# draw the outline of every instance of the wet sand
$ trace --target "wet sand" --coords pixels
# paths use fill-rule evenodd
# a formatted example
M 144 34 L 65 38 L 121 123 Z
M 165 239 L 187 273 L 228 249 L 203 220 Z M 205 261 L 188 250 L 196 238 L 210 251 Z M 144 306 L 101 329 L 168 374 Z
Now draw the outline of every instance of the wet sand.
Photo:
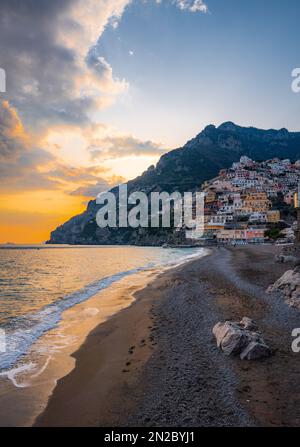
M 75 360 L 72 354 L 77 351 L 84 342 L 88 334 L 94 329 L 128 306 L 135 301 L 134 293 L 144 288 L 158 273 L 153 269 L 126 277 L 116 282 L 106 289 L 96 294 L 92 298 L 74 306 L 64 312 L 62 320 L 59 325 L 46 333 L 33 344 L 30 350 L 19 365 L 5 373 L 0 373 L 0 426 L 9 427 L 22 426 L 32 426 L 37 417 L 46 407 L 48 400 L 56 386 L 58 380 L 67 375 L 72 371 L 75 365 Z
M 80 349 L 74 354 L 75 368 L 57 384 L 45 410 L 36 421 L 36 426 L 190 426 L 300 426 L 300 355 L 292 352 L 291 348 L 293 328 L 300 327 L 300 312 L 288 307 L 282 297 L 265 294 L 266 287 L 276 280 L 289 266 L 273 262 L 276 247 L 258 246 L 254 247 L 220 248 L 213 249 L 210 255 L 163 273 L 135 295 L 135 302 L 92 331 Z M 211 331 L 214 324 L 225 319 L 241 319 L 244 315 L 256 320 L 267 342 L 273 350 L 273 355 L 268 359 L 257 362 L 243 362 L 237 358 L 226 358 L 216 347 Z

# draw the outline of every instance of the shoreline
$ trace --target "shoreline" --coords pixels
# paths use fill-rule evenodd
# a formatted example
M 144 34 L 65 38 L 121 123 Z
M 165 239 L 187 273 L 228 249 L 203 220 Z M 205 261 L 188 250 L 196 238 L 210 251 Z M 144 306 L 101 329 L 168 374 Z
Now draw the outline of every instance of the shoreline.
M 300 387 L 298 376 L 300 365 L 300 355 L 291 351 L 291 329 L 300 325 L 299 312 L 288 307 L 281 298 L 265 295 L 266 288 L 288 269 L 288 265 L 275 264 L 273 257 L 276 248 L 268 246 L 221 248 L 211 250 L 211 254 L 160 274 L 143 289 L 135 293 L 135 302 L 92 331 L 77 352 L 73 354 L 76 363 L 74 369 L 58 382 L 45 410 L 36 420 L 35 426 L 182 426 L 300 426 L 300 411 L 299 407 Z M 273 356 L 261 362 L 246 362 L 226 357 L 217 350 L 211 331 L 214 324 L 227 319 L 241 319 L 244 315 L 256 319 L 267 341 L 275 352 Z
M 1 426 L 32 426 L 40 413 L 45 409 L 58 381 L 72 371 L 75 365 L 75 360 L 73 355 L 85 341 L 89 334 L 97 327 L 101 325 L 130 305 L 135 301 L 134 292 L 144 288 L 149 281 L 158 274 L 156 269 L 150 269 L 124 277 L 94 295 L 87 300 L 77 304 L 64 312 L 59 325 L 48 331 L 33 344 L 25 356 L 21 367 L 15 367 L 3 374 L 0 383 L 0 394 L 3 405 L 0 410 Z
M 75 360 L 75 368 L 66 376 L 60 379 L 50 398 L 46 409 L 35 421 L 35 426 L 98 426 L 97 414 L 99 414 L 99 402 L 101 402 L 102 424 L 109 426 L 113 420 L 116 425 L 120 416 L 118 412 L 119 402 L 122 402 L 122 411 L 132 411 L 132 400 L 126 400 L 126 390 L 127 386 L 134 386 L 138 378 L 139 370 L 149 359 L 154 349 L 155 343 L 150 346 L 141 341 L 146 339 L 152 322 L 149 314 L 153 297 L 144 296 L 140 299 L 139 295 L 150 286 L 146 284 L 133 294 L 134 301 L 127 307 L 121 310 L 99 325 L 90 332 L 81 346 L 72 356 Z M 61 407 L 61 402 L 64 402 L 64 408 Z M 127 380 L 129 375 L 130 385 Z

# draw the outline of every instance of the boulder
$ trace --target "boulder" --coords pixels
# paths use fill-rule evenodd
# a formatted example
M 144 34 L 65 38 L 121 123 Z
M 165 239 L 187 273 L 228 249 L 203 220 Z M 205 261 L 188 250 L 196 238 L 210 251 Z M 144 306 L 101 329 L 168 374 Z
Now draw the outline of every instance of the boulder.
M 297 287 L 300 287 L 300 273 L 297 271 L 291 270 L 287 270 L 283 275 L 283 276 L 278 279 L 274 284 L 274 285 L 269 288 L 271 291 L 274 290 L 278 289 L 282 291 L 286 294 L 292 293 Z
M 289 270 L 280 278 L 272 285 L 267 289 L 267 293 L 271 293 L 279 291 L 285 296 L 287 304 L 293 307 L 300 309 L 300 273 L 298 265 L 294 270 Z
M 225 354 L 229 356 L 232 354 L 239 354 L 243 348 L 249 343 L 248 334 L 236 325 L 232 324 L 221 341 L 220 347 Z
M 243 360 L 256 360 L 268 357 L 271 355 L 271 351 L 269 347 L 263 342 L 261 341 L 252 341 L 246 346 L 242 352 L 241 351 L 240 358 Z
M 215 325 L 213 329 L 213 333 L 215 337 L 217 342 L 217 346 L 227 355 L 239 353 L 242 348 L 246 345 L 248 341 L 248 337 L 245 331 L 240 327 L 238 323 L 230 322 L 228 321 L 224 323 L 219 323 Z
M 243 318 L 240 322 L 240 326 L 241 324 L 244 328 L 245 329 L 251 331 L 256 331 L 258 328 L 257 324 L 251 319 L 247 317 L 243 317 Z
M 222 323 L 218 322 L 214 327 L 212 331 L 214 336 L 215 336 L 218 348 L 222 347 L 221 346 L 221 343 L 223 339 L 228 331 L 228 322 L 226 323 Z
M 240 355 L 240 359 L 254 360 L 269 356 L 271 351 L 270 349 L 265 343 L 260 333 L 256 331 L 258 328 L 256 323 L 251 319 L 245 316 L 239 323 L 237 322 L 227 321 L 223 323 L 220 322 L 215 325 L 212 331 L 216 339 L 217 345 L 225 355 Z

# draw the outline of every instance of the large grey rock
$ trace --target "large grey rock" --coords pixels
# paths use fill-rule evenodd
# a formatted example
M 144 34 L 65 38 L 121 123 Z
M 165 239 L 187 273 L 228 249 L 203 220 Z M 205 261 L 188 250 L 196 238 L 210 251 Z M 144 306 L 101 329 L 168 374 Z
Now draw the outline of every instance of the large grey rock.
M 213 333 L 215 336 L 217 342 L 217 346 L 227 355 L 238 354 L 241 350 L 248 342 L 249 338 L 247 333 L 236 323 L 228 321 L 224 323 L 218 323 L 213 329 Z
M 299 268 L 297 267 L 293 270 L 289 270 L 280 278 L 272 285 L 267 289 L 267 293 L 271 293 L 274 292 L 279 291 L 285 296 L 287 304 L 288 304 L 292 307 L 296 307 L 296 308 L 300 309 L 300 275 Z
M 221 343 L 223 339 L 226 335 L 232 323 L 228 322 L 224 323 L 219 322 L 214 326 L 213 331 L 212 330 L 214 336 L 215 336 L 218 348 L 222 347 L 221 346 Z
M 240 322 L 241 323 L 227 321 L 223 323 L 220 322 L 215 325 L 212 331 L 216 339 L 217 345 L 225 355 L 240 355 L 240 359 L 254 360 L 269 356 L 271 351 L 264 341 L 261 334 L 257 330 L 258 328 L 255 322 L 248 317 L 244 317 Z
M 221 348 L 224 353 L 229 356 L 229 355 L 234 354 L 239 354 L 242 349 L 247 345 L 249 341 L 248 334 L 244 331 L 238 327 L 237 327 L 233 325 L 231 326 L 230 326 L 226 334 L 222 340 L 221 343 Z
M 241 324 L 244 328 L 245 329 L 251 331 L 256 331 L 258 328 L 257 324 L 251 319 L 247 317 L 243 317 L 243 318 L 240 322 L 240 326 Z
M 271 352 L 270 348 L 263 342 L 259 341 L 252 341 L 241 352 L 240 357 L 243 360 L 256 360 L 268 357 L 270 356 Z

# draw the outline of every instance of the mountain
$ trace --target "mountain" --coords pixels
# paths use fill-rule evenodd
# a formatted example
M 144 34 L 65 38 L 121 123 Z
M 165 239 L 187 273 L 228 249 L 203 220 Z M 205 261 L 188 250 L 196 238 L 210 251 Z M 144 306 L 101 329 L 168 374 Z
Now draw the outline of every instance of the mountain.
M 156 166 L 152 166 L 140 176 L 133 180 L 128 182 L 128 193 L 135 191 L 143 191 L 149 194 L 153 191 L 179 192 L 199 190 L 203 182 L 217 176 L 220 170 L 228 168 L 244 154 L 258 162 L 276 157 L 294 160 L 300 159 L 300 132 L 290 132 L 286 129 L 274 130 L 263 130 L 252 127 L 247 128 L 239 126 L 231 122 L 227 122 L 217 127 L 210 125 L 194 138 L 186 143 L 183 147 L 169 152 L 162 156 Z M 94 200 L 89 202 L 87 209 L 83 214 L 76 216 L 52 232 L 48 243 L 55 244 L 123 244 L 148 245 L 160 245 L 164 243 L 178 243 L 183 242 L 184 236 L 182 232 L 175 232 L 171 229 L 113 229 L 109 228 L 101 229 L 97 226 L 95 219 L 99 207 Z M 111 191 L 117 193 L 116 188 Z

